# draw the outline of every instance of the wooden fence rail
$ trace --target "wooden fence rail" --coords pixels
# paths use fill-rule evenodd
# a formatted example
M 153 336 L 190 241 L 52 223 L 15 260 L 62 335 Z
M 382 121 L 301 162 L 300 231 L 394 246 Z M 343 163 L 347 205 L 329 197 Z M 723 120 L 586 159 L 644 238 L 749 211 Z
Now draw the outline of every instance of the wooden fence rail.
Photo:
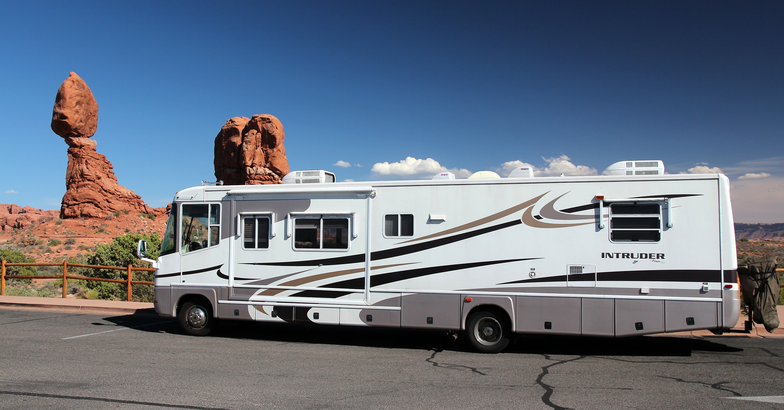
M 0 263 L 0 295 L 5 295 L 5 291 L 6 279 L 63 279 L 62 294 L 62 298 L 66 297 L 68 279 L 120 283 L 125 283 L 127 287 L 127 300 L 132 302 L 132 285 L 153 285 L 155 282 L 147 281 L 136 281 L 132 279 L 134 271 L 139 271 L 154 272 L 155 268 L 148 268 L 134 267 L 130 265 L 126 267 L 118 267 L 94 265 L 70 264 L 66 261 L 59 263 L 11 263 L 3 259 Z M 6 274 L 6 267 L 12 267 L 14 266 L 62 266 L 62 275 L 51 276 L 9 275 Z M 126 271 L 126 279 L 118 279 L 96 278 L 73 275 L 68 275 L 68 267 L 81 268 L 118 270 Z

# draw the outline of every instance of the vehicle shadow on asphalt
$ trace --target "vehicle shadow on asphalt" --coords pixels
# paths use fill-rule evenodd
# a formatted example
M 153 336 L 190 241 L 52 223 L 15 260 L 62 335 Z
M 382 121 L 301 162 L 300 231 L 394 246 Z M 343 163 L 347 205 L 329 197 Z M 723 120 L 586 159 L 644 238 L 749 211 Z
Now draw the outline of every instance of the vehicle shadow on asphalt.
M 214 337 L 234 339 L 246 339 L 282 342 L 425 350 L 438 350 L 472 352 L 464 336 L 458 332 L 457 338 L 443 330 L 430 330 L 296 324 L 265 323 L 241 321 L 221 321 L 207 337 Z M 700 338 L 657 336 L 645 336 L 618 338 L 536 335 L 517 335 L 514 342 L 504 353 L 603 356 L 689 356 L 696 351 L 735 353 L 744 350 L 721 343 L 720 339 L 709 340 Z M 113 323 L 140 331 L 184 335 L 177 320 L 148 314 L 137 314 L 108 317 L 104 319 Z

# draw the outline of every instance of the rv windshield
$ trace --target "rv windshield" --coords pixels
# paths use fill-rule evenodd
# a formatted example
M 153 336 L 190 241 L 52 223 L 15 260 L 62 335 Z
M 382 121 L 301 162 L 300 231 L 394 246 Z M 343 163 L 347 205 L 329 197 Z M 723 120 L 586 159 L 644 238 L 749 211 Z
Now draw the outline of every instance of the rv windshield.
M 162 241 L 160 254 L 161 256 L 175 252 L 175 245 L 176 243 L 175 236 L 177 224 L 177 211 L 178 205 L 173 203 L 171 209 L 164 234 Z

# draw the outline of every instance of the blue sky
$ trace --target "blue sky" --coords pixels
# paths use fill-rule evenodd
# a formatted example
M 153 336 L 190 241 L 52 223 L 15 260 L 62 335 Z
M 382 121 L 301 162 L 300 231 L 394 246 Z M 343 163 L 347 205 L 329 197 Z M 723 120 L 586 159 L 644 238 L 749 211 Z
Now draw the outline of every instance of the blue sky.
M 329 169 L 341 180 L 419 178 L 449 169 L 460 176 L 484 169 L 503 174 L 512 164 L 527 163 L 536 167 L 538 175 L 599 173 L 617 160 L 661 159 L 669 173 L 722 171 L 731 179 L 736 222 L 784 223 L 784 2 L 648 2 L 638 1 L 556 2 L 365 1 L 135 2 L 4 2 L 0 19 L 0 141 L 2 148 L 0 202 L 58 210 L 65 190 L 68 145 L 49 128 L 56 89 L 74 71 L 88 83 L 100 105 L 96 149 L 111 161 L 120 184 L 134 191 L 153 207 L 165 206 L 179 189 L 214 180 L 213 157 L 214 139 L 224 122 L 235 115 L 274 114 L 284 124 L 287 155 L 292 169 Z

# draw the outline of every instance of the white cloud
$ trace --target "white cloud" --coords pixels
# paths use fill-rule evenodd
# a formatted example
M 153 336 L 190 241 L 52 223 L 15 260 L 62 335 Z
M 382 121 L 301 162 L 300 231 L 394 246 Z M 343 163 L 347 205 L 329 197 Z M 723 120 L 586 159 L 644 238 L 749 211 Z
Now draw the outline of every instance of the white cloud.
M 340 160 L 336 163 L 332 165 L 335 166 L 346 168 L 351 167 L 351 165 L 350 163 L 345 161 Z
M 721 169 L 717 167 L 712 168 L 705 165 L 699 165 L 694 167 L 687 170 L 687 172 L 681 172 L 681 174 L 709 174 L 724 173 Z
M 343 182 L 355 182 L 355 180 L 351 179 L 347 179 L 343 180 Z
M 14 190 L 8 190 L 4 192 L 7 194 L 18 194 L 18 192 Z
M 547 164 L 543 169 L 518 160 L 506 162 L 502 164 L 502 170 L 503 176 L 507 175 L 513 170 L 519 167 L 523 167 L 527 166 L 534 168 L 534 175 L 538 177 L 559 176 L 562 174 L 566 176 L 575 176 L 598 175 L 597 169 L 582 165 L 576 165 L 572 163 L 569 157 L 564 154 L 559 157 L 553 158 L 542 158 Z
M 455 174 L 457 178 L 466 178 L 472 174 L 468 169 L 450 169 L 441 165 L 439 162 L 431 158 L 423 159 L 417 159 L 409 156 L 405 159 L 398 162 L 390 163 L 389 162 L 377 163 L 373 165 L 371 172 L 384 176 L 394 176 L 420 178 L 431 177 L 439 173 L 446 172 L 451 172 Z
M 775 170 L 784 168 L 784 156 L 774 157 L 752 160 L 742 161 L 731 167 L 725 167 L 726 174 L 731 175 L 743 175 L 749 173 L 754 173 L 759 172 L 764 169 L 770 170 L 773 169 Z
M 748 173 L 744 175 L 739 177 L 738 179 L 742 180 L 747 179 L 758 179 L 771 177 L 771 174 L 764 172 L 760 172 L 762 173 Z

